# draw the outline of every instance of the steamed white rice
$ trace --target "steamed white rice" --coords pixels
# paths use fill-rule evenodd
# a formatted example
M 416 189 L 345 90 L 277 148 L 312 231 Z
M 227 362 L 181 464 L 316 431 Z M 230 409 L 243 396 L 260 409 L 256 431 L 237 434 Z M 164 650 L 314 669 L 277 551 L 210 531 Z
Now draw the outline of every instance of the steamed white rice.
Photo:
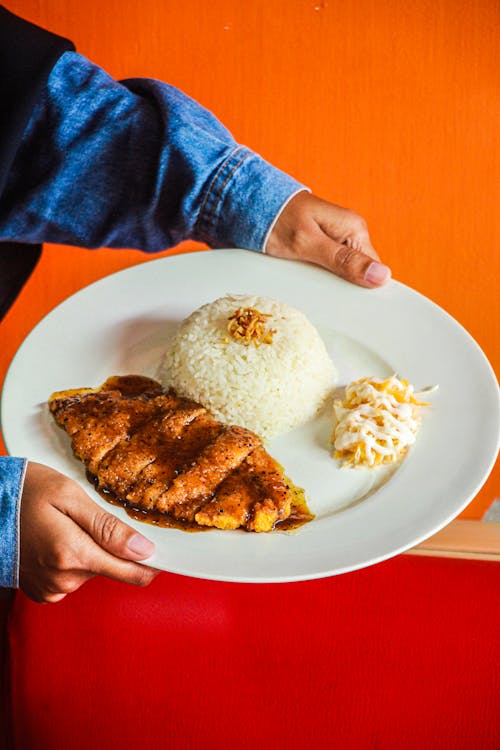
M 285 432 L 311 419 L 321 408 L 333 389 L 336 377 L 335 368 L 317 331 L 302 313 L 286 304 L 266 297 L 235 295 L 221 298 L 200 308 L 183 321 L 165 356 L 160 376 L 163 387 L 173 387 L 178 394 L 195 400 L 211 410 L 216 418 L 226 423 L 244 426 L 266 439 Z M 246 345 L 230 336 L 227 331 L 228 319 L 240 307 L 252 307 L 263 313 L 271 315 L 265 329 L 275 329 L 272 344 Z

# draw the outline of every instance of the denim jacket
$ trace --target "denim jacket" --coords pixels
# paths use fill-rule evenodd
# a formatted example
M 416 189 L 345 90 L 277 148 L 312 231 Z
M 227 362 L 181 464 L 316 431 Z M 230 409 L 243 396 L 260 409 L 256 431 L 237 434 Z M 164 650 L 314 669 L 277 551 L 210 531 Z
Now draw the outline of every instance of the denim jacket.
M 130 79 L 119 83 L 76 52 L 66 51 L 55 65 L 25 131 L 0 203 L 0 240 L 30 243 L 50 242 L 85 247 L 137 248 L 152 254 L 189 238 L 201 241 L 213 247 L 240 247 L 265 252 L 266 239 L 285 204 L 304 187 L 244 146 L 238 144 L 215 116 L 172 86 L 150 79 Z M 0 461 L 0 586 L 16 587 L 18 583 L 19 511 L 25 463 L 23 459 L 2 457 Z

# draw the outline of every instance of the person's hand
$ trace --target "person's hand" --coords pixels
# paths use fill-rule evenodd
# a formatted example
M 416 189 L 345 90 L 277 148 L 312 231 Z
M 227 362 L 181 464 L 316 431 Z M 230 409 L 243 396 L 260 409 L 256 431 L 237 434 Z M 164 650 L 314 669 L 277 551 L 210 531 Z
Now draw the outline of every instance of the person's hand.
M 267 254 L 278 257 L 307 261 L 320 265 L 340 276 L 356 284 L 372 288 L 384 284 L 391 276 L 390 268 L 381 263 L 378 255 L 372 246 L 365 221 L 354 212 L 323 200 L 304 191 L 294 196 L 282 211 L 268 239 L 265 250 Z
M 20 535 L 20 588 L 32 599 L 38 602 L 57 602 L 78 588 L 86 581 L 96 575 L 103 575 L 117 580 L 139 585 L 148 585 L 159 572 L 135 561 L 147 559 L 155 550 L 152 543 L 92 501 L 78 483 L 54 470 L 40 464 L 28 462 L 21 504 Z

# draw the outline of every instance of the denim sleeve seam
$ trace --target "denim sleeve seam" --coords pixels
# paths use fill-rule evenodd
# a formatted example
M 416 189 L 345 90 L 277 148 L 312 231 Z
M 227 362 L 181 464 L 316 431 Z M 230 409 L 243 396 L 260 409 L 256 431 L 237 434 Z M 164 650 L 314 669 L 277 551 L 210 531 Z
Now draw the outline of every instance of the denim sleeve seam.
M 196 235 L 201 238 L 209 242 L 214 237 L 217 219 L 217 209 L 219 205 L 225 189 L 236 171 L 251 153 L 242 146 L 238 146 L 227 158 L 220 167 L 214 176 L 208 188 L 199 212 L 196 230 Z
M 301 186 L 294 191 L 288 196 L 279 209 L 268 228 L 262 243 L 260 251 L 264 254 L 268 253 L 267 252 L 267 243 L 272 232 L 283 212 L 293 198 L 301 192 L 306 192 L 311 193 L 310 189 L 304 186 Z
M 13 584 L 14 588 L 19 588 L 20 556 L 20 522 L 21 502 L 28 460 L 24 459 L 23 466 L 19 484 L 19 489 L 16 501 L 16 513 L 15 536 L 14 540 L 15 548 L 14 566 L 13 575 Z

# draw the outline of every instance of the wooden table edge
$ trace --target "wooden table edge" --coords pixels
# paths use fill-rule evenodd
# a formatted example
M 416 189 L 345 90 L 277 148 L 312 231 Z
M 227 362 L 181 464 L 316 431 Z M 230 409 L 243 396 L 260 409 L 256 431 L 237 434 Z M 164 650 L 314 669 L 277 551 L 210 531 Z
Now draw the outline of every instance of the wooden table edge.
M 500 561 L 500 522 L 473 520 L 463 520 L 457 519 L 431 537 L 407 552 L 407 554 L 450 557 L 455 558 Z

